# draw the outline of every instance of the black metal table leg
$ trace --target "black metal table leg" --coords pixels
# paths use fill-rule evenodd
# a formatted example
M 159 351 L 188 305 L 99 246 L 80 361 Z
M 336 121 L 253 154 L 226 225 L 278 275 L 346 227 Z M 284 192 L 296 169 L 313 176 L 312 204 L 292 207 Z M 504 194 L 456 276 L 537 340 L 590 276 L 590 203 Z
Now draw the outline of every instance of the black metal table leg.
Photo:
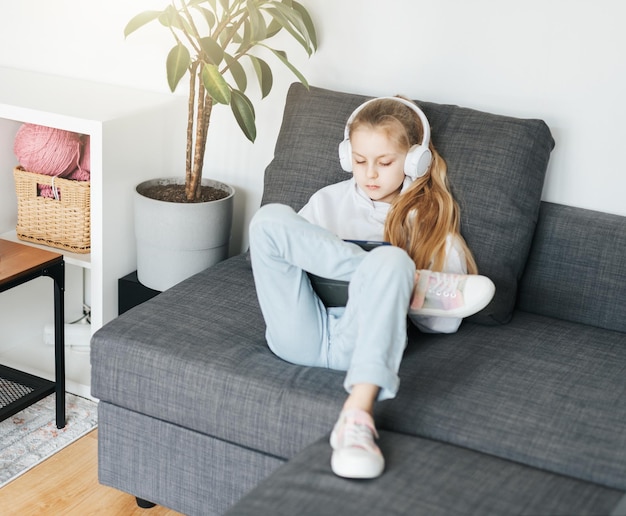
M 55 330 L 55 382 L 56 404 L 56 424 L 59 429 L 64 428 L 66 423 L 65 390 L 65 347 L 64 324 L 64 290 L 65 274 L 64 261 L 43 270 L 43 275 L 51 277 L 54 283 L 54 308 Z

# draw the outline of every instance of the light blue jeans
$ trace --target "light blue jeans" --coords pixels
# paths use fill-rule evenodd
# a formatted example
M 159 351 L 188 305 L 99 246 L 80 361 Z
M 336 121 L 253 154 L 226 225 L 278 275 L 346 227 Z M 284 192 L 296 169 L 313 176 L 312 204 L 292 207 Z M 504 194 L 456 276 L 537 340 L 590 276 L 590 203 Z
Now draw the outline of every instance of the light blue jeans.
M 344 386 L 349 393 L 354 385 L 362 382 L 380 386 L 379 400 L 394 398 L 399 386 L 398 370 L 407 341 L 407 314 L 414 283 L 415 264 L 403 249 L 391 246 L 382 246 L 368 252 L 353 244 L 345 242 L 324 228 L 310 223 L 288 206 L 276 204 L 262 206 L 250 223 L 250 253 L 257 294 L 266 324 L 266 336 L 269 347 L 277 356 L 292 363 L 347 371 Z M 305 271 L 327 278 L 349 281 L 349 299 L 346 308 L 326 308 L 314 291 Z

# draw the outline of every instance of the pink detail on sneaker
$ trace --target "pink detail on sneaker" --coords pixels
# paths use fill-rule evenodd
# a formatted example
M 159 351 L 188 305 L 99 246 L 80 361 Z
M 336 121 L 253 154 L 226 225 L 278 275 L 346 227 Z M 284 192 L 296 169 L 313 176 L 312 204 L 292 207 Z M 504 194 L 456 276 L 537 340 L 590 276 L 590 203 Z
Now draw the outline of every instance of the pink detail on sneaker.
M 416 283 L 409 310 L 409 314 L 442 317 L 467 317 L 485 308 L 495 294 L 495 285 L 488 277 L 477 275 L 468 275 L 434 272 L 426 270 L 420 270 L 416 279 Z
M 464 302 L 462 290 L 464 283 L 465 276 L 455 274 L 431 273 L 429 276 L 429 283 L 423 306 L 426 308 L 435 308 L 443 310 L 452 310 L 463 306 Z

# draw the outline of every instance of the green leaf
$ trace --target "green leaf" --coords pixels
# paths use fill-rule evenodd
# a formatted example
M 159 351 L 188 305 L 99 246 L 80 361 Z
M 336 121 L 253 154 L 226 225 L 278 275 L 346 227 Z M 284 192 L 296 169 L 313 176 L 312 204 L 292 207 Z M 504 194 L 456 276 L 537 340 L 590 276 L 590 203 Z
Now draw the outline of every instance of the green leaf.
M 267 28 L 267 35 L 266 39 L 268 39 L 272 37 L 282 30 L 282 25 L 275 20 L 273 18 Z
M 169 5 L 161 14 L 159 18 L 160 23 L 165 27 L 176 28 L 184 30 L 187 25 L 185 21 L 180 14 L 173 5 Z
M 156 19 L 161 15 L 161 11 L 155 11 L 151 10 L 149 11 L 145 11 L 135 16 L 129 21 L 124 30 L 124 36 L 127 37 L 132 33 L 141 27 L 152 21 Z
M 312 51 L 312 46 L 307 29 L 299 13 L 287 7 L 280 3 L 273 3 L 273 7 L 269 7 L 265 9 L 286 31 L 290 33 L 295 40 L 304 48 L 308 55 L 311 55 Z
M 203 7 L 196 7 L 197 10 L 201 13 L 205 20 L 207 24 L 207 25 L 211 30 L 215 26 L 216 22 L 217 21 L 214 13 L 207 9 Z
M 278 59 L 282 61 L 285 66 L 287 66 L 303 85 L 308 89 L 308 82 L 304 76 L 288 61 L 287 57 L 286 52 L 273 49 L 265 45 L 261 45 L 268 49 L 278 57 Z
M 259 41 L 264 41 L 267 37 L 267 29 L 265 21 L 261 13 L 257 7 L 254 3 L 250 3 L 247 5 L 248 17 L 250 25 L 250 40 L 254 42 Z
M 240 35 L 241 27 L 239 31 L 233 38 L 233 43 L 240 43 L 236 53 L 243 53 L 252 46 L 251 39 L 251 26 L 249 20 L 245 20 L 243 23 L 243 35 Z
M 210 63 L 217 65 L 219 65 L 224 57 L 224 52 L 221 46 L 212 38 L 208 37 L 204 37 L 199 40 L 200 45 L 203 51 L 207 56 Z
M 204 64 L 202 67 L 202 80 L 205 88 L 211 97 L 217 102 L 223 104 L 229 104 L 231 101 L 231 92 L 227 82 L 219 71 L 216 65 L 210 64 Z
M 231 99 L 231 109 L 239 126 L 246 137 L 252 142 L 254 142 L 256 138 L 256 133 L 255 114 L 253 106 L 250 100 L 241 92 L 237 90 L 232 90 Z
M 314 24 L 310 15 L 304 6 L 296 1 L 292 1 L 293 8 L 297 10 L 300 14 L 303 22 L 306 28 L 312 46 L 315 51 L 318 45 L 317 42 L 317 36 Z
M 171 91 L 174 92 L 178 84 L 189 68 L 191 61 L 190 55 L 188 49 L 180 42 L 171 49 L 167 57 L 166 63 L 167 77 L 168 83 Z
M 224 59 L 228 65 L 228 69 L 236 83 L 238 88 L 243 92 L 247 89 L 247 77 L 244 69 L 242 65 L 238 61 L 228 54 L 224 53 Z
M 273 16 L 268 26 L 268 31 L 267 29 L 268 34 L 266 39 L 271 38 L 283 29 L 283 25 L 276 20 Z M 266 9 L 273 6 L 278 3 L 282 3 L 280 1 L 272 0 L 268 4 L 262 7 Z M 291 6 L 291 2 L 287 2 L 289 7 Z
M 273 84 L 273 75 L 270 66 L 263 60 L 255 56 L 249 55 L 251 61 L 257 77 L 259 84 L 261 90 L 262 98 L 265 98 L 270 92 L 272 88 Z
M 228 25 L 223 29 L 219 35 L 219 42 L 222 47 L 226 48 L 231 40 L 236 41 L 237 37 L 237 33 L 232 25 Z

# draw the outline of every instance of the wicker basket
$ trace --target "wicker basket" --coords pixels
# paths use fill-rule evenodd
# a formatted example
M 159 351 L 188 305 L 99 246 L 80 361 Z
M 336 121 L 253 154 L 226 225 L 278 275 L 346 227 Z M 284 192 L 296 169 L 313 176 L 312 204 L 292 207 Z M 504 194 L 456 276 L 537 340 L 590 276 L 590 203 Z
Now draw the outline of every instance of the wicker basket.
M 64 179 L 25 171 L 20 165 L 13 169 L 17 196 L 18 214 L 16 232 L 19 239 L 66 250 L 77 253 L 90 253 L 90 182 Z M 38 195 L 38 185 L 47 185 L 57 189 L 60 198 L 49 198 Z

